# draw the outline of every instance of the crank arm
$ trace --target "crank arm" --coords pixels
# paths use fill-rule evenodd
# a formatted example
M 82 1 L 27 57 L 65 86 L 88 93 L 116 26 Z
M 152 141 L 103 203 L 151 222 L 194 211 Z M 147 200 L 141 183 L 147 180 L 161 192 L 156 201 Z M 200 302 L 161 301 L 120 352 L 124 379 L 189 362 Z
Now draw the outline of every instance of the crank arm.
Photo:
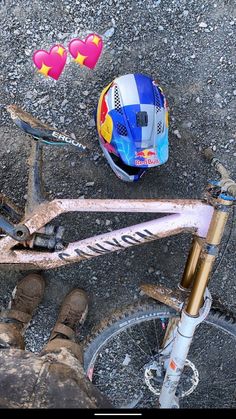
M 25 240 L 29 239 L 30 235 L 30 233 L 28 229 L 25 225 L 22 224 L 22 225 L 19 224 L 15 226 L 15 225 L 11 223 L 6 219 L 2 216 L 0 214 L 0 230 L 4 232 L 15 240 L 19 242 L 25 241 Z
M 20 209 L 7 198 L 4 195 L 0 194 L 0 210 L 16 222 L 20 222 L 24 214 Z

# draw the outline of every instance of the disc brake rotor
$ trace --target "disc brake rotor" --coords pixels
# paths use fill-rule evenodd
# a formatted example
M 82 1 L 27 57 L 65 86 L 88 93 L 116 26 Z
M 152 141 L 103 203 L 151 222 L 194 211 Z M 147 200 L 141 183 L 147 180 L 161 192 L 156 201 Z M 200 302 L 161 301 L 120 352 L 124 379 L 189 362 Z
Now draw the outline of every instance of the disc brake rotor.
M 179 387 L 177 388 L 178 396 L 179 398 L 183 398 L 191 394 L 196 388 L 199 382 L 199 376 L 198 371 L 195 366 L 191 361 L 187 359 L 185 363 L 184 370 L 182 374 Z M 160 396 L 162 386 L 164 378 L 164 367 L 155 361 L 145 367 L 144 375 L 145 383 L 150 391 L 157 396 Z

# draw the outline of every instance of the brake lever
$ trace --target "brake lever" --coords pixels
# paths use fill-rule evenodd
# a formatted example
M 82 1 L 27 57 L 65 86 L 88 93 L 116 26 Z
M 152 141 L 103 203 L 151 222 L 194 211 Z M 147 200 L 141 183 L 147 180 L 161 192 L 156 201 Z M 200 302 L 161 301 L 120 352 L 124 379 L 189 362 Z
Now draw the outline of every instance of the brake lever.
M 221 188 L 221 192 L 220 196 L 221 198 L 230 200 L 235 201 L 236 195 L 236 184 L 234 180 L 230 178 L 230 171 L 226 169 L 219 159 L 215 157 L 213 152 L 211 148 L 210 147 L 204 150 L 204 154 L 208 161 L 209 159 L 210 161 L 212 166 L 217 170 L 221 177 L 221 179 L 216 182 L 213 182 L 213 184 L 218 186 Z

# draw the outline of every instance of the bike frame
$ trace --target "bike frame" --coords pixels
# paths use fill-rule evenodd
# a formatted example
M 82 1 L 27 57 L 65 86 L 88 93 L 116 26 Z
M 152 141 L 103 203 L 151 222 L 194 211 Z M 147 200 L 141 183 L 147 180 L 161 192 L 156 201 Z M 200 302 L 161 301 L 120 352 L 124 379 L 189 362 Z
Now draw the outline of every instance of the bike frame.
M 212 199 L 211 204 L 198 200 L 124 200 L 78 199 L 57 199 L 50 202 L 46 201 L 42 193 L 41 174 L 42 167 L 41 163 L 42 153 L 40 141 L 34 142 L 30 161 L 31 168 L 28 191 L 28 201 L 26 207 L 25 216 L 20 223 L 28 230 L 30 235 L 41 231 L 52 220 L 62 214 L 70 212 L 143 213 L 163 213 L 169 215 L 146 222 L 92 237 L 72 243 L 62 250 L 50 252 L 18 248 L 19 242 L 8 235 L 0 240 L 1 264 L 20 265 L 29 268 L 49 269 L 78 262 L 118 250 L 122 250 L 158 239 L 185 232 L 190 232 L 194 234 L 192 246 L 186 264 L 180 287 L 183 291 L 187 291 L 185 301 L 188 303 L 182 305 L 180 323 L 174 325 L 174 331 L 168 328 L 164 341 L 172 342 L 168 347 L 168 352 L 163 347 L 163 353 L 167 358 L 166 365 L 167 369 L 159 400 L 161 407 L 178 407 L 178 401 L 176 397 L 176 391 L 180 377 L 186 362 L 188 352 L 196 326 L 206 318 L 211 306 L 211 297 L 207 287 L 211 270 L 218 252 L 218 247 L 222 237 L 232 201 L 223 199 Z M 163 299 L 163 292 L 158 292 L 158 285 L 154 298 L 175 307 L 175 298 Z M 174 336 L 173 342 L 169 339 Z M 9 208 L 13 207 L 8 203 Z
M 47 224 L 59 215 L 70 212 L 104 212 L 109 213 L 113 212 L 120 213 L 166 213 L 171 214 L 164 217 L 118 230 L 70 243 L 64 250 L 51 252 L 12 249 L 18 242 L 10 237 L 5 237 L 0 240 L 1 264 L 17 264 L 29 266 L 30 265 L 35 268 L 46 269 L 53 268 L 72 263 L 79 262 L 86 259 L 90 259 L 100 255 L 118 250 L 124 250 L 129 247 L 135 246 L 164 237 L 166 237 L 183 232 L 190 232 L 195 233 L 202 237 L 206 237 L 213 212 L 213 207 L 197 200 L 133 200 L 67 199 L 63 200 L 54 200 L 48 203 L 43 203 L 37 206 L 29 218 L 25 218 L 22 222 L 28 229 L 31 235 L 40 230 Z

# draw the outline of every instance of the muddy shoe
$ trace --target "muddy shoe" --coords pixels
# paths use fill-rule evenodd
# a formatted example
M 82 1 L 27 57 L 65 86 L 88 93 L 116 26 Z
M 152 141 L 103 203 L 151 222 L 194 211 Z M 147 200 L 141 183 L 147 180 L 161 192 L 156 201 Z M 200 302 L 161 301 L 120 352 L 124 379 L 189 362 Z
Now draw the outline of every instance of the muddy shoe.
M 57 338 L 69 339 L 74 341 L 76 327 L 83 324 L 86 318 L 88 311 L 88 299 L 87 295 L 85 291 L 81 289 L 73 289 L 65 298 L 61 307 L 57 321 L 53 329 L 50 337 L 49 342 Z
M 49 353 L 58 353 L 64 348 L 68 350 L 83 364 L 83 353 L 82 349 L 79 344 L 75 342 L 75 331 L 77 326 L 83 324 L 86 318 L 88 311 L 88 299 L 87 295 L 85 291 L 80 289 L 75 289 L 68 294 L 65 298 L 60 310 L 59 316 L 50 336 L 49 341 L 43 349 L 42 354 Z
M 42 276 L 38 274 L 31 273 L 19 281 L 12 293 L 12 298 L 9 304 L 8 309 L 2 311 L 0 316 L 8 323 L 14 323 L 21 328 L 25 329 L 28 325 L 32 317 L 34 311 L 37 307 L 41 301 L 43 297 L 45 286 L 45 282 Z

